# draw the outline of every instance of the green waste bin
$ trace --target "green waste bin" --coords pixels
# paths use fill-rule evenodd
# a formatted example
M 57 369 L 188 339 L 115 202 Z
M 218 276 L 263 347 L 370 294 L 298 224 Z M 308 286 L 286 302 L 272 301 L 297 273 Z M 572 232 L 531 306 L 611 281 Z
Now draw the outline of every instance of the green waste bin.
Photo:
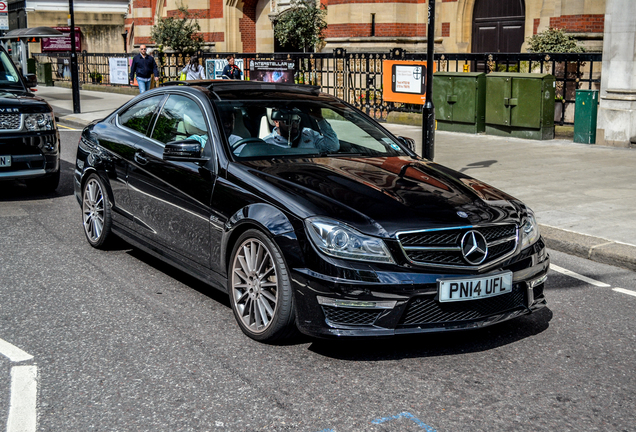
M 438 130 L 471 133 L 479 133 L 485 131 L 485 111 L 486 77 L 485 73 L 438 72 L 433 75 L 433 101 L 435 108 L 435 115 Z
M 44 83 L 45 86 L 53 86 L 52 72 L 52 68 L 51 63 L 37 63 L 37 75 L 38 83 L 40 84 Z
M 543 140 L 554 138 L 554 112 L 555 76 L 548 74 L 520 73 L 491 73 L 486 76 L 486 108 L 485 112 L 486 134 L 532 139 Z
M 575 100 L 574 131 L 573 142 L 578 143 L 591 144 L 595 144 L 596 138 L 597 111 L 598 109 L 598 90 L 576 90 Z

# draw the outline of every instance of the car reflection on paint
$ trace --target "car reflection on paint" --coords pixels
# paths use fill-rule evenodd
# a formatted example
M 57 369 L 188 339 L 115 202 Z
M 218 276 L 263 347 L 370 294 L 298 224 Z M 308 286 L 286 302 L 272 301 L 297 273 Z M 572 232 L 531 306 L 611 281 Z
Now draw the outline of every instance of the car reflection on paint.
M 417 156 L 412 149 L 412 140 L 393 136 L 375 121 L 339 99 L 320 92 L 317 87 L 231 81 L 204 81 L 160 87 L 140 95 L 101 121 L 93 123 L 83 131 L 77 150 L 75 193 L 81 207 L 86 238 L 93 247 L 103 248 L 116 236 L 227 293 L 239 327 L 250 338 L 270 342 L 286 338 L 298 331 L 314 336 L 376 336 L 466 329 L 489 325 L 534 312 L 546 305 L 543 290 L 550 261 L 533 214 L 522 202 L 478 180 Z

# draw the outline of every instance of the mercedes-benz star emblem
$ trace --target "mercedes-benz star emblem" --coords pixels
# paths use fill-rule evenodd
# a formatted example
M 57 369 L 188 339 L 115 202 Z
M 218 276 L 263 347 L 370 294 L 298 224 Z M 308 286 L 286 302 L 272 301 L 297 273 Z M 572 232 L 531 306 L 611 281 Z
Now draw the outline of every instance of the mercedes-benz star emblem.
M 464 258 L 469 263 L 473 265 L 481 264 L 486 258 L 488 253 L 488 246 L 486 240 L 482 234 L 476 231 L 471 230 L 471 231 L 466 232 L 461 241 L 461 247 Z

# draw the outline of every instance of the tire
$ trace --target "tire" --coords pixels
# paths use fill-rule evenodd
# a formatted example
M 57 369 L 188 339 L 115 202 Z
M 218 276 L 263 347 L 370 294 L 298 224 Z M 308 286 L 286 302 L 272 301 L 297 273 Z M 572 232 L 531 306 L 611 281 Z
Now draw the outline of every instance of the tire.
M 43 193 L 47 193 L 52 192 L 56 190 L 59 184 L 60 180 L 60 170 L 52 174 L 48 174 L 44 176 L 37 178 L 26 180 L 26 184 L 28 188 L 34 191 Z
M 111 230 L 112 219 L 111 214 L 111 206 L 105 186 L 100 177 L 96 174 L 90 174 L 83 187 L 82 194 L 82 205 L 83 225 L 85 234 L 88 241 L 93 247 L 100 249 L 104 249 L 112 235 Z
M 273 342 L 289 338 L 297 333 L 290 276 L 287 266 L 277 245 L 267 236 L 257 229 L 250 229 L 240 236 L 233 249 L 228 270 L 228 289 L 231 305 L 236 319 L 242 331 L 252 339 L 263 342 Z

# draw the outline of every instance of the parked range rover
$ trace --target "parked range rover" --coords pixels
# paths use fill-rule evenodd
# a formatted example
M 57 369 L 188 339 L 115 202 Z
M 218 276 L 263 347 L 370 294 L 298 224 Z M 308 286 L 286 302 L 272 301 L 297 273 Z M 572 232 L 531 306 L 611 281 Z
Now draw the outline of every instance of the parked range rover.
M 59 137 L 52 108 L 45 100 L 36 96 L 28 89 L 37 85 L 35 76 L 30 74 L 26 80 L 15 66 L 7 52 L 0 45 L 0 180 L 24 180 L 29 187 L 42 192 L 53 191 L 58 187 L 60 176 L 60 154 Z
M 236 319 L 243 332 L 255 340 L 272 341 L 286 337 L 298 330 L 312 336 L 375 336 L 468 329 L 486 326 L 531 313 L 545 306 L 544 287 L 550 261 L 532 211 L 518 200 L 478 180 L 415 155 L 407 138 L 395 137 L 368 116 L 339 99 L 320 92 L 318 87 L 242 81 L 202 81 L 161 87 L 137 96 L 108 117 L 85 128 L 79 141 L 74 182 L 76 196 L 82 210 L 85 235 L 92 247 L 103 248 L 114 235 L 227 293 Z

